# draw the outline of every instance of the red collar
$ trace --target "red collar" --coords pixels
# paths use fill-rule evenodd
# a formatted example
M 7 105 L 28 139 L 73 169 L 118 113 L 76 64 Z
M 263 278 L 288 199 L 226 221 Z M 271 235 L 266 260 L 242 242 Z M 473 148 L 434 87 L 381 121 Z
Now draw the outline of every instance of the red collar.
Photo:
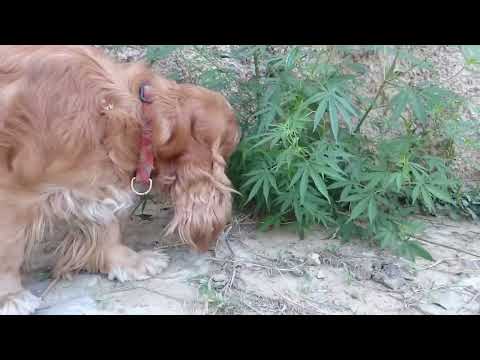
M 140 145 L 140 154 L 135 177 L 132 178 L 131 183 L 131 190 L 138 195 L 146 195 L 152 190 L 152 184 L 151 173 L 154 167 L 154 157 L 152 137 L 153 133 L 152 129 L 153 119 L 151 108 L 152 107 L 153 99 L 151 91 L 151 86 L 147 81 L 140 86 L 139 95 L 142 105 L 142 115 L 143 127 Z M 138 190 L 138 183 L 140 183 L 143 190 Z

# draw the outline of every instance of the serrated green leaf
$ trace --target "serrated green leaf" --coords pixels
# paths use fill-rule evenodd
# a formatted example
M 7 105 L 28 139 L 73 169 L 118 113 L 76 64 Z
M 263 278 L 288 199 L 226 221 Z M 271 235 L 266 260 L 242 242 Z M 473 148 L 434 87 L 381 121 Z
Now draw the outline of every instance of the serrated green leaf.
M 305 171 L 305 169 L 300 167 L 299 167 L 297 171 L 293 177 L 291 181 L 289 186 L 290 188 L 296 184 L 302 175 Z
M 352 131 L 352 126 L 351 115 L 341 106 L 337 106 L 338 111 L 339 111 L 342 116 L 342 118 L 347 125 L 350 132 Z
M 300 181 L 300 185 L 299 189 L 300 193 L 300 204 L 302 204 L 303 205 L 305 201 L 305 196 L 307 191 L 308 183 L 308 179 L 309 177 L 307 171 L 304 171 L 302 175 L 302 177 Z
M 402 89 L 398 94 L 393 97 L 391 102 L 392 108 L 392 114 L 390 118 L 390 121 L 395 122 L 405 110 L 408 102 L 408 93 L 406 90 Z
M 339 88 L 349 81 L 353 80 L 357 77 L 353 75 L 335 75 L 329 79 L 326 86 L 332 92 L 336 91 Z
M 304 107 L 306 107 L 310 105 L 318 102 L 324 99 L 326 95 L 326 93 L 324 92 L 321 92 L 317 93 L 308 98 L 303 104 Z
M 299 50 L 298 48 L 294 48 L 293 50 L 289 52 L 286 58 L 286 66 L 287 70 L 291 70 L 294 66 L 296 60 L 298 56 Z
M 420 97 L 412 91 L 411 93 L 410 91 L 410 104 L 415 115 L 417 119 L 421 121 L 422 123 L 425 122 L 426 118 L 426 113 L 425 108 Z
M 434 261 L 434 259 L 431 255 L 425 248 L 421 246 L 419 242 L 415 241 L 408 241 L 408 244 L 410 249 L 416 257 L 417 256 L 418 256 L 430 261 Z
M 263 180 L 258 180 L 252 188 L 250 193 L 247 199 L 246 203 L 250 202 L 253 198 L 258 192 L 263 182 Z
M 368 197 L 359 202 L 352 210 L 351 217 L 350 215 L 349 221 L 355 220 L 357 218 L 367 209 L 369 202 L 370 198 Z
M 328 168 L 324 167 L 319 167 L 321 168 L 317 168 L 318 172 L 322 174 L 324 176 L 326 175 L 333 179 L 341 181 L 343 181 L 346 179 L 340 175 L 336 172 Z
M 247 188 L 252 184 L 257 181 L 258 181 L 259 177 L 260 176 L 253 176 L 251 177 L 241 185 L 242 190 L 243 189 Z
M 366 194 L 364 193 L 360 193 L 362 194 L 353 194 L 346 197 L 341 201 L 345 202 L 354 202 L 365 198 Z
M 280 211 L 281 213 L 285 213 L 287 210 L 287 209 L 292 207 L 293 205 L 293 199 L 290 197 L 285 197 L 282 199 Z
M 272 148 L 279 140 L 279 134 L 275 132 L 269 132 L 271 133 L 263 134 L 264 138 L 252 146 L 251 149 L 255 149 L 269 142 L 270 142 L 270 148 Z
M 340 201 L 343 202 L 344 202 L 346 197 L 348 196 L 350 192 L 352 187 L 351 185 L 346 185 L 348 186 L 345 186 L 341 193 L 340 197 Z
M 378 212 L 377 205 L 375 201 L 374 197 L 371 197 L 368 206 L 368 214 L 369 220 L 371 224 L 373 223 L 376 217 Z
M 362 75 L 368 72 L 368 67 L 362 64 L 350 62 L 346 63 L 347 68 L 348 67 L 352 70 Z
M 294 203 L 293 201 L 293 208 L 295 216 L 296 219 L 299 224 L 302 224 L 303 220 L 303 214 L 301 210 L 300 205 L 296 200 Z
M 394 244 L 396 239 L 396 234 L 390 229 L 385 228 L 378 232 L 377 236 L 376 237 L 380 242 L 380 247 L 383 249 L 390 247 L 392 247 L 392 244 Z
M 269 183 L 267 181 L 263 181 L 263 193 L 266 204 L 268 204 L 268 198 L 270 190 Z
M 425 188 L 434 196 L 439 199 L 443 201 L 451 204 L 455 204 L 448 193 L 438 188 L 431 185 L 425 185 Z
M 331 128 L 336 144 L 338 141 L 339 124 L 338 121 L 337 110 L 334 102 L 332 98 L 329 98 L 328 103 L 328 108 Z
M 384 187 L 386 190 L 390 186 L 396 181 L 396 176 L 397 178 L 398 173 L 391 173 L 385 180 Z
M 417 201 L 420 191 L 421 186 L 420 185 L 416 185 L 413 190 L 412 193 L 412 206 Z
M 314 117 L 314 122 L 313 131 L 315 131 L 323 117 L 326 111 L 328 104 L 328 102 L 326 98 L 319 103 L 319 104 Z
M 318 174 L 312 169 L 310 169 L 310 176 L 312 179 L 315 185 L 318 190 L 327 200 L 330 204 L 330 200 L 328 191 L 324 182 Z
M 422 199 L 425 204 L 430 212 L 433 212 L 434 210 L 434 205 L 430 195 L 424 188 L 425 187 L 421 187 L 420 191 L 422 196 Z
M 279 190 L 276 181 L 275 177 L 269 171 L 266 173 L 267 177 L 267 178 L 271 186 L 278 192 L 279 192 Z
M 420 173 L 420 172 L 415 169 L 415 168 L 412 163 L 411 171 L 413 175 L 416 182 L 422 184 L 424 183 L 424 178 Z
M 350 184 L 350 182 L 345 180 L 341 180 L 337 182 L 335 182 L 331 184 L 326 188 L 330 189 L 337 189 L 342 188 Z
M 374 173 L 370 182 L 367 184 L 366 189 L 371 190 L 375 188 L 381 181 L 385 179 L 386 175 L 385 173 Z
M 345 109 L 347 111 L 353 116 L 358 116 L 358 111 L 352 106 L 354 105 L 350 103 L 343 97 L 335 95 L 335 98 Z
M 400 192 L 401 190 L 401 188 L 403 180 L 403 175 L 402 173 L 398 173 L 395 178 L 397 187 L 397 192 Z

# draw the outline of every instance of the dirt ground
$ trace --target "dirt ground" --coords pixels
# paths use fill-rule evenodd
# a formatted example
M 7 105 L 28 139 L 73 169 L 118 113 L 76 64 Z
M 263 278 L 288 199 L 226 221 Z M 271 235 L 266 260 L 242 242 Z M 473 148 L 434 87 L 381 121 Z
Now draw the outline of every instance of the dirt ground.
M 125 241 L 136 250 L 153 249 L 165 252 L 170 258 L 170 265 L 162 274 L 149 280 L 126 283 L 111 282 L 104 276 L 92 274 L 81 274 L 70 280 L 52 281 L 48 271 L 52 260 L 47 254 L 55 247 L 56 239 L 49 239 L 38 252 L 32 272 L 27 276 L 26 287 L 39 296 L 43 294 L 43 302 L 36 314 L 315 314 L 480 314 L 480 223 L 457 222 L 444 218 L 424 218 L 429 226 L 421 237 L 423 244 L 434 257 L 434 262 L 420 260 L 414 264 L 363 243 L 342 244 L 331 234 L 321 231 L 314 231 L 301 241 L 287 229 L 265 233 L 256 232 L 254 223 L 245 217 L 237 217 L 213 250 L 202 256 L 177 243 L 175 238 L 164 238 L 161 234 L 171 211 L 150 203 L 145 212 L 152 215 L 149 219 L 135 216 L 125 225 Z M 439 51 L 438 60 L 445 63 L 441 77 L 447 79 L 460 68 L 461 57 L 449 48 L 437 47 L 425 51 Z M 478 96 L 480 81 L 462 72 L 455 80 L 455 85 L 473 97 Z M 135 60 L 145 52 L 141 47 L 128 47 L 115 54 L 122 61 Z M 465 83 L 459 83 L 460 79 L 466 76 Z
M 161 274 L 148 280 L 129 283 L 111 282 L 101 275 L 81 274 L 70 280 L 55 282 L 49 278 L 48 267 L 51 260 L 48 256 L 38 257 L 32 273 L 27 277 L 26 286 L 37 296 L 44 294 L 42 304 L 36 314 L 293 314 L 480 314 L 480 224 L 457 222 L 442 218 L 425 219 L 429 225 L 421 239 L 436 261 L 430 262 L 421 260 L 414 264 L 383 252 L 364 243 L 341 244 L 339 240 L 322 231 L 315 231 L 303 240 L 299 240 L 294 233 L 285 229 L 266 233 L 256 232 L 253 224 L 246 219 L 236 219 L 217 244 L 216 248 L 204 255 L 197 254 L 177 243 L 174 238 L 163 238 L 161 233 L 171 211 L 151 204 L 144 212 L 152 216 L 147 220 L 135 215 L 125 226 L 126 242 L 137 250 L 152 249 L 165 252 L 171 258 L 169 267 Z M 39 254 L 56 245 L 55 240 L 45 243 Z

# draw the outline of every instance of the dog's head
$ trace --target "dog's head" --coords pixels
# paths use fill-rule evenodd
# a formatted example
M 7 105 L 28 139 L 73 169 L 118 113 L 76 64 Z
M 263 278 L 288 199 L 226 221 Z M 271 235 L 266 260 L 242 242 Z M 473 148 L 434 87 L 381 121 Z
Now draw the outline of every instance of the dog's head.
M 197 86 L 187 85 L 177 85 L 174 91 L 167 91 L 156 97 L 153 105 L 155 122 L 153 132 L 156 161 L 154 182 L 160 192 L 169 194 L 174 205 L 175 214 L 167 229 L 167 233 L 177 232 L 181 239 L 201 251 L 206 251 L 212 241 L 216 240 L 230 219 L 232 203 L 232 191 L 231 184 L 225 172 L 228 159 L 233 152 L 240 138 L 240 132 L 233 109 L 224 97 L 218 93 Z

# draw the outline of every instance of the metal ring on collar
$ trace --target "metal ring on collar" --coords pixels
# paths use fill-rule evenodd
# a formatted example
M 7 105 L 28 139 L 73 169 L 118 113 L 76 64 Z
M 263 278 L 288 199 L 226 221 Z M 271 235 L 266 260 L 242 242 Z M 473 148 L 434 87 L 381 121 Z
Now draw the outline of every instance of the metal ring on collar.
M 138 192 L 135 188 L 134 184 L 136 179 L 136 177 L 133 177 L 131 180 L 131 188 L 134 193 L 140 196 L 142 196 L 146 195 L 151 191 L 152 187 L 152 182 L 153 184 L 151 177 L 149 180 L 149 188 L 144 192 Z

